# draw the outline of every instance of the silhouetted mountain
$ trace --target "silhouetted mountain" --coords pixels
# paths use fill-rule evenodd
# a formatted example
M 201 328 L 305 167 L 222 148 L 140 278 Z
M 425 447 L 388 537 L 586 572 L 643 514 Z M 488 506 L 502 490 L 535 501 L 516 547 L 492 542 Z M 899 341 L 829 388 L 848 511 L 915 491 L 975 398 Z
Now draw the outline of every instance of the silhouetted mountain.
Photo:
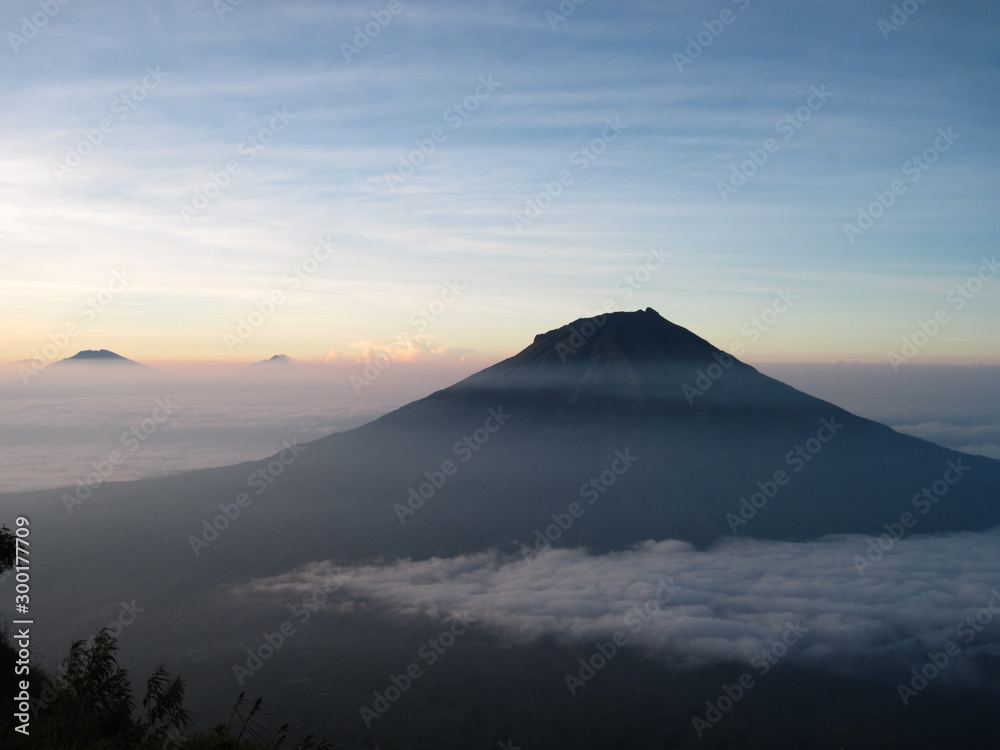
M 861 418 L 765 376 L 651 310 L 579 321 L 542 335 L 520 354 L 351 432 L 330 436 L 311 445 L 291 474 L 315 486 L 327 479 L 324 492 L 300 492 L 283 504 L 283 514 L 308 514 L 313 542 L 334 557 L 450 555 L 495 546 L 528 544 L 574 501 L 589 511 L 560 536 L 556 544 L 586 546 L 598 551 L 621 549 L 644 539 L 678 538 L 702 544 L 733 533 L 769 538 L 808 539 L 832 533 L 877 531 L 907 510 L 918 514 L 922 532 L 986 528 L 1000 523 L 1000 461 L 956 453 Z M 957 463 L 960 480 L 946 485 L 948 503 L 911 499 L 944 478 L 955 479 Z M 444 461 L 453 462 L 455 474 L 440 481 Z M 741 511 L 741 497 L 765 506 Z
M 545 543 L 545 531 L 576 504 L 585 512 L 551 541 L 556 546 L 584 546 L 598 552 L 620 550 L 647 539 L 680 539 L 703 545 L 733 534 L 774 539 L 805 540 L 836 533 L 878 533 L 909 511 L 916 519 L 915 533 L 983 529 L 1000 524 L 1000 461 L 959 453 L 894 431 L 769 378 L 650 310 L 581 320 L 539 336 L 524 352 L 356 429 L 283 451 L 271 460 L 136 482 L 104 484 L 88 502 L 87 520 L 109 513 L 132 525 L 157 567 L 172 556 L 190 557 L 191 545 L 177 546 L 219 513 L 219 504 L 243 494 L 265 498 L 253 505 L 251 523 L 235 523 L 205 562 L 231 573 L 270 573 L 322 557 L 344 561 L 377 558 L 448 556 L 493 547 L 512 551 Z
M 292 365 L 292 360 L 289 356 L 282 354 L 277 354 L 267 359 L 252 363 L 247 367 L 256 368 L 266 366 L 270 367 L 275 366 L 288 366 Z
M 32 562 L 32 587 L 46 593 L 31 612 L 47 625 L 50 650 L 116 615 L 120 602 L 149 609 L 128 630 L 129 644 L 151 664 L 166 652 L 182 657 L 204 701 L 234 686 L 232 667 L 247 660 L 246 649 L 277 629 L 288 610 L 233 611 L 226 587 L 321 559 L 348 564 L 369 560 L 426 559 L 496 548 L 516 554 L 537 545 L 584 546 L 595 552 L 619 551 L 649 539 L 684 539 L 701 546 L 732 535 L 801 540 L 850 531 L 876 536 L 908 516 L 907 534 L 986 529 L 1000 523 L 1000 461 L 958 453 L 894 431 L 764 376 L 692 333 L 648 310 L 580 320 L 541 335 L 521 353 L 359 428 L 284 450 L 266 460 L 145 480 L 0 496 L 0 518 L 26 513 L 47 551 Z M 415 703 L 402 703 L 381 726 L 397 744 L 421 724 L 431 737 L 450 737 L 454 717 L 440 707 L 455 705 L 466 735 L 488 718 L 494 725 L 549 732 L 548 747 L 571 730 L 575 746 L 609 747 L 614 739 L 649 734 L 629 746 L 652 745 L 664 706 L 678 704 L 668 721 L 674 745 L 694 740 L 689 717 L 746 667 L 735 664 L 680 678 L 644 660 L 637 649 L 619 658 L 593 691 L 594 703 L 569 701 L 562 675 L 579 655 L 549 642 L 513 651 L 479 635 L 467 637 L 423 683 Z M 281 650 L 280 662 L 253 689 L 272 679 L 285 711 L 303 705 L 306 716 L 289 718 L 307 726 L 332 710 L 361 732 L 356 707 L 413 659 L 421 642 L 441 632 L 440 621 L 391 621 L 360 605 L 337 612 Z M 791 670 L 753 697 L 780 711 L 807 686 L 835 692 L 841 704 L 862 705 L 884 688 Z M 898 698 L 890 686 L 879 722 L 897 740 L 922 736 L 899 710 Z M 805 736 L 842 721 L 842 711 L 812 708 L 801 726 L 778 720 L 786 736 Z M 607 703 L 608 737 L 597 737 L 580 728 Z M 748 731 L 737 721 L 718 735 Z M 855 728 L 865 712 L 851 709 Z
M 109 350 L 103 349 L 98 350 L 83 350 L 72 356 L 54 363 L 53 366 L 61 366 L 69 364 L 77 364 L 81 363 L 92 364 L 101 364 L 128 365 L 146 367 L 134 361 Z
M 179 380 L 176 376 L 142 364 L 106 349 L 93 350 L 83 350 L 70 357 L 62 359 L 45 366 L 40 362 L 24 362 L 19 369 L 20 379 L 0 384 L 0 395 L 11 397 L 38 395 L 44 396 L 81 394 L 100 395 L 140 394 L 162 392 L 176 386 Z

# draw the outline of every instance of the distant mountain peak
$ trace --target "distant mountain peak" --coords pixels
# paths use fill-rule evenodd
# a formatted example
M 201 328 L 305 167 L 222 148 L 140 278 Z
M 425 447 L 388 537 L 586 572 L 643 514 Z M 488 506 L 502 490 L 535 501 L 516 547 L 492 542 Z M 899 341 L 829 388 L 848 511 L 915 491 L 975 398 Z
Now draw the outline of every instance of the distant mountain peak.
M 281 354 L 277 354 L 267 359 L 251 363 L 250 366 L 254 367 L 264 365 L 289 365 L 293 364 L 293 358 L 287 355 Z
M 122 364 L 140 364 L 132 360 L 106 349 L 99 350 L 83 350 L 72 356 L 60 361 L 65 362 L 102 362 Z

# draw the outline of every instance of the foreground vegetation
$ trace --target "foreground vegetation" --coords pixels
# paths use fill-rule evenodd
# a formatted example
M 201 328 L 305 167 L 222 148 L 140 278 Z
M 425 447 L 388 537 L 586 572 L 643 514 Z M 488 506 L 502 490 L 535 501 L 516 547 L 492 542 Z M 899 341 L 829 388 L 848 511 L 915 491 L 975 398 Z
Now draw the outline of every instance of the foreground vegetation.
M 240 695 L 227 721 L 209 730 L 189 732 L 190 714 L 184 707 L 184 680 L 171 674 L 161 665 L 148 677 L 139 703 L 128 672 L 118 664 L 116 640 L 107 629 L 100 629 L 90 641 L 74 641 L 57 677 L 32 666 L 29 676 L 32 707 L 29 737 L 15 730 L 13 711 L 19 676 L 15 674 L 17 652 L 5 623 L 0 630 L 0 704 L 5 707 L 4 727 L 0 735 L 0 746 L 7 748 L 29 748 L 45 750 L 315 750 L 334 747 L 329 741 L 308 736 L 296 740 L 285 725 L 269 733 L 260 720 L 261 699 L 246 707 L 244 693 Z M 0 527 L 0 574 L 14 566 L 14 535 L 5 527 Z

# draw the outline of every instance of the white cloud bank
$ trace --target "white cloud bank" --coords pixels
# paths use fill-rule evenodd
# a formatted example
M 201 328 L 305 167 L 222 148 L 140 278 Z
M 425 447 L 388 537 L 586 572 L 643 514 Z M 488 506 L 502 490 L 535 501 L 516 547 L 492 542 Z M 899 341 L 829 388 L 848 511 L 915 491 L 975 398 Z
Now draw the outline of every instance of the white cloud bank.
M 262 459 L 281 450 L 285 441 L 307 442 L 358 426 L 387 412 L 396 405 L 357 398 L 350 400 L 330 396 L 328 388 L 294 389 L 154 395 L 0 399 L 0 492 L 14 492 L 74 485 L 99 476 L 95 471 L 117 453 L 123 458 L 104 479 L 108 481 L 125 481 Z
M 967 453 L 1000 459 L 1000 424 L 957 425 L 948 422 L 933 421 L 916 424 L 905 424 L 892 426 L 896 431 L 911 435 Z
M 911 668 L 926 663 L 928 651 L 940 651 L 950 639 L 962 652 L 941 675 L 939 684 L 972 684 L 984 679 L 983 668 L 1000 657 L 1000 531 L 895 539 L 880 559 L 860 572 L 854 558 L 867 555 L 871 537 L 845 535 L 804 543 L 745 540 L 728 541 L 704 552 L 680 541 L 647 542 L 628 551 L 594 557 L 579 549 L 548 550 L 529 560 L 489 552 L 453 558 L 342 568 L 326 561 L 281 576 L 254 581 L 238 590 L 238 595 L 254 597 L 306 592 L 336 577 L 342 587 L 333 600 L 343 607 L 372 606 L 398 616 L 423 615 L 441 619 L 458 610 L 506 641 L 524 643 L 550 636 L 560 642 L 586 646 L 624 630 L 631 644 L 668 663 L 692 666 L 734 661 L 746 663 L 779 640 L 790 622 L 806 633 L 786 654 L 789 661 L 838 673 L 905 680 Z

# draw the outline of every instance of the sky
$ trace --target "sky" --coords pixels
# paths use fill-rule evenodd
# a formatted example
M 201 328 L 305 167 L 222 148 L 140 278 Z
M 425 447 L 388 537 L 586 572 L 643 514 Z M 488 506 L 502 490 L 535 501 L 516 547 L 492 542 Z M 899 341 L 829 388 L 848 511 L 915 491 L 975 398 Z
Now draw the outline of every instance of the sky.
M 845 3 L 828 1 L 621 2 L 533 0 L 318 2 L 7 0 L 0 9 L 0 137 L 0 362 L 53 361 L 84 349 L 106 348 L 142 362 L 249 362 L 280 353 L 316 363 L 390 354 L 399 359 L 496 361 L 523 349 L 536 334 L 591 314 L 648 307 L 751 362 L 886 362 L 893 353 L 909 364 L 1000 364 L 997 180 L 1000 10 L 982 2 Z

